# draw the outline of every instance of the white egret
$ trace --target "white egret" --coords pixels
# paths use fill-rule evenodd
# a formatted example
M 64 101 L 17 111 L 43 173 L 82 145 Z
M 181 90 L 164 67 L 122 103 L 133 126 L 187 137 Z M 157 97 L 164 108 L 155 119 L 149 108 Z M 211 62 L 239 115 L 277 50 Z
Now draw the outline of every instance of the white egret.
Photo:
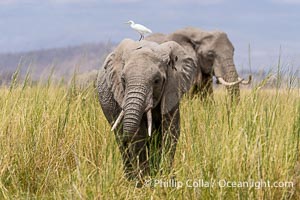
M 129 20 L 129 21 L 125 23 L 130 24 L 130 27 L 139 33 L 141 36 L 139 40 L 139 41 L 143 39 L 144 39 L 144 35 L 147 34 L 152 33 L 152 31 L 148 28 L 140 24 L 136 24 L 131 20 Z

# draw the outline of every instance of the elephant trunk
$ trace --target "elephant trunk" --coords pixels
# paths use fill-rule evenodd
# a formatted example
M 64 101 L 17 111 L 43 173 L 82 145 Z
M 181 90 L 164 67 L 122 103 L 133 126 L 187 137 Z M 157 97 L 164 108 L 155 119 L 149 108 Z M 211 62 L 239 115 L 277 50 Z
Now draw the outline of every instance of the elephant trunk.
M 214 66 L 214 73 L 217 78 L 219 82 L 226 86 L 232 101 L 235 100 L 237 100 L 238 101 L 240 97 L 240 93 L 239 82 L 240 84 L 243 80 L 244 79 L 239 79 L 238 73 L 237 73 L 233 59 L 225 59 L 223 60 L 214 64 L 217 66 Z
M 137 132 L 140 125 L 141 120 L 145 110 L 146 104 L 146 100 L 147 90 L 145 86 L 136 84 L 134 85 L 128 85 L 127 89 L 127 93 L 125 97 L 125 101 L 123 109 L 124 109 L 123 130 L 125 132 L 129 134 L 133 134 Z
M 239 84 L 233 84 L 235 85 L 227 86 L 227 88 L 228 92 L 231 98 L 231 102 L 232 101 L 236 100 L 239 101 L 240 95 L 240 89 Z M 231 66 L 227 74 L 224 77 L 225 81 L 230 82 L 234 82 L 239 81 L 238 79 L 238 75 L 234 65 Z

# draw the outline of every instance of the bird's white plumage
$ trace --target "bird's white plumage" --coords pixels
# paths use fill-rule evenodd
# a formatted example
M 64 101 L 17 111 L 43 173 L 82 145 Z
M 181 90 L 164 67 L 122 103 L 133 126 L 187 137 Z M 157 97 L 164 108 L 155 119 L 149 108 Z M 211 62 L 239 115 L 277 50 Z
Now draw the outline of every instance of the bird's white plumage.
M 144 38 L 144 35 L 147 34 L 152 33 L 152 31 L 148 28 L 140 24 L 136 24 L 131 20 L 126 23 L 130 24 L 130 27 L 136 31 L 141 35 L 141 38 Z
M 131 24 L 131 28 L 132 28 L 141 34 L 153 33 L 152 32 L 152 31 L 146 27 L 140 24 Z

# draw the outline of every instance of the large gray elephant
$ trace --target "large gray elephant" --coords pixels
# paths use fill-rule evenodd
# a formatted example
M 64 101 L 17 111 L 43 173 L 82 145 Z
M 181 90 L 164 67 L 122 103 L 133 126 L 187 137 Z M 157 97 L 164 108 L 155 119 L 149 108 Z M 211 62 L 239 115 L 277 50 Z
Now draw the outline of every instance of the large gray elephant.
M 153 34 L 145 38 L 147 40 L 156 42 L 160 44 L 169 41 L 175 41 L 183 47 L 194 60 L 197 66 L 197 71 L 195 75 L 193 86 L 191 90 L 191 94 L 200 94 L 201 99 L 207 99 L 207 97 L 212 97 L 213 89 L 213 76 L 217 77 L 217 83 L 220 83 L 226 86 L 233 100 L 234 99 L 239 99 L 240 93 L 239 84 L 249 84 L 251 80 L 251 76 L 249 76 L 249 80 L 247 81 L 239 77 L 234 62 L 234 47 L 228 38 L 226 33 L 218 31 L 206 31 L 192 27 L 188 27 L 176 31 L 170 34 L 161 34 L 159 33 Z
M 129 39 L 124 39 L 116 48 L 113 52 L 108 55 L 101 70 L 99 71 L 97 83 L 100 103 L 104 114 L 115 133 L 115 136 L 122 156 L 126 176 L 130 179 L 142 178 L 146 175 L 152 175 L 157 172 L 158 167 L 161 160 L 159 157 L 162 152 L 166 152 L 168 169 L 171 169 L 178 139 L 180 134 L 180 122 L 179 103 L 183 94 L 189 90 L 193 82 L 193 75 L 196 70 L 196 66 L 193 60 L 180 45 L 172 41 L 160 44 L 154 42 L 146 41 L 135 42 Z

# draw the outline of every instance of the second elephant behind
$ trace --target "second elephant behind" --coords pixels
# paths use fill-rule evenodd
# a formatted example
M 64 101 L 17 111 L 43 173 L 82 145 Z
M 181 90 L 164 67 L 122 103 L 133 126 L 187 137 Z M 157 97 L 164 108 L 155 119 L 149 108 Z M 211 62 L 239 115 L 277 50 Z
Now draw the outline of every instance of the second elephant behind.
M 194 82 L 191 93 L 193 94 L 200 94 L 201 99 L 205 99 L 212 96 L 213 90 L 213 76 L 216 77 L 218 82 L 226 86 L 231 96 L 232 100 L 239 99 L 240 93 L 239 84 L 249 84 L 251 80 L 251 76 L 249 76 L 249 80 L 247 81 L 239 77 L 234 62 L 234 46 L 228 38 L 227 34 L 221 31 L 206 31 L 192 27 L 180 29 L 170 34 L 161 34 L 159 33 L 153 34 L 145 38 L 147 40 L 156 42 L 160 44 L 169 41 L 174 41 L 181 45 L 194 60 L 197 66 L 197 70 L 195 74 Z

